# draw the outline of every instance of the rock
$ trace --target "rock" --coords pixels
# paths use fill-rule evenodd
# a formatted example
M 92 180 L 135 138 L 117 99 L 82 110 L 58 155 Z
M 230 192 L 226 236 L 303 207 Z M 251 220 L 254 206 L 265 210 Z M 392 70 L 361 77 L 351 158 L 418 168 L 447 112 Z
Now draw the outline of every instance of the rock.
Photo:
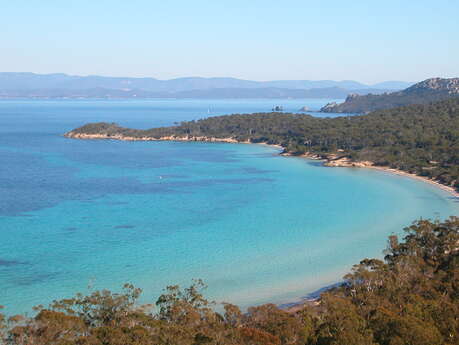
M 345 101 L 351 101 L 355 99 L 360 97 L 360 95 L 355 93 L 352 93 L 347 96 Z
M 459 78 L 451 78 L 447 79 L 443 78 L 431 78 L 418 83 L 405 90 L 405 92 L 416 92 L 419 90 L 427 90 L 442 91 L 452 95 L 459 94 Z
M 319 110 L 322 112 L 334 112 L 335 108 L 339 105 L 335 102 L 332 102 L 328 103 Z
M 328 158 L 330 159 L 325 163 L 324 164 L 325 166 L 334 167 L 366 167 L 373 166 L 373 162 L 367 161 L 353 161 L 347 157 L 341 157 L 343 158 L 332 159 Z

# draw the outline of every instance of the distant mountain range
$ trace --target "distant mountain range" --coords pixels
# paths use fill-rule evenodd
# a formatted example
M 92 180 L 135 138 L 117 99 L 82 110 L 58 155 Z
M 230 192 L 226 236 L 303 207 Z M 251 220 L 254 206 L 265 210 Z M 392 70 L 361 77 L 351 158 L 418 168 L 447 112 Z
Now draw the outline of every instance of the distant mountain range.
M 413 85 L 401 91 L 389 93 L 360 95 L 356 93 L 350 95 L 346 98 L 345 102 L 340 104 L 334 103 L 329 103 L 321 109 L 322 112 L 341 113 L 365 113 L 373 111 L 415 104 L 425 104 L 453 97 L 459 97 L 459 78 L 451 78 L 447 79 L 441 78 L 431 78 Z
M 398 81 L 390 81 L 369 85 L 364 84 L 354 81 L 342 81 L 322 80 L 318 81 L 304 80 L 282 80 L 261 82 L 231 78 L 205 78 L 195 77 L 160 80 L 152 78 L 136 78 L 89 76 L 73 76 L 65 74 L 43 74 L 2 72 L 0 76 L 0 98 L 34 97 L 39 98 L 146 98 L 345 98 L 349 93 L 364 94 L 371 93 L 375 94 L 402 89 L 407 87 L 413 83 Z

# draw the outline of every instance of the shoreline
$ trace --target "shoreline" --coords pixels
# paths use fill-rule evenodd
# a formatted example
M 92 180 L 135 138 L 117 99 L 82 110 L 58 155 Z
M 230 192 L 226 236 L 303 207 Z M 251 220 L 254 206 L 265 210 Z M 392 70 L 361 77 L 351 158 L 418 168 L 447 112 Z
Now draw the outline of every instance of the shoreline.
M 329 167 L 365 168 L 377 170 L 397 175 L 411 178 L 428 183 L 450 194 L 455 198 L 459 198 L 459 192 L 453 187 L 445 185 L 437 181 L 418 175 L 385 166 L 375 166 L 373 162 L 367 161 L 352 161 L 347 158 L 340 158 L 335 155 L 331 155 L 325 158 L 315 154 L 306 153 L 301 155 L 296 155 L 283 151 L 278 154 L 283 156 L 303 158 L 311 160 L 315 160 L 324 161 L 323 165 Z M 74 133 L 71 131 L 64 134 L 64 137 L 76 139 L 93 140 L 110 140 L 133 141 L 160 141 L 195 142 L 231 143 L 236 144 L 253 144 L 269 146 L 281 150 L 286 150 L 281 145 L 275 144 L 270 144 L 262 142 L 258 143 L 249 141 L 241 141 L 234 138 L 222 138 L 199 136 L 184 137 L 172 136 L 166 136 L 157 138 L 149 137 L 132 137 L 120 135 L 96 134 Z
M 278 308 L 283 310 L 289 313 L 295 313 L 300 310 L 304 308 L 305 305 L 314 307 L 320 305 L 320 300 L 321 294 L 342 286 L 342 285 L 346 283 L 342 279 L 334 283 L 326 285 L 307 294 L 293 301 L 277 304 Z
M 454 197 L 459 199 L 459 192 L 454 189 L 453 187 L 442 184 L 441 183 L 431 179 L 418 175 L 406 172 L 401 170 L 395 169 L 389 167 L 377 166 L 369 166 L 367 168 L 381 171 L 397 175 L 411 178 L 428 183 L 436 187 L 441 189 L 446 192 L 450 194 Z
M 459 198 L 459 192 L 455 188 L 441 183 L 432 179 L 401 170 L 389 167 L 390 166 L 376 166 L 373 162 L 367 161 L 351 161 L 346 158 L 341 158 L 335 159 L 334 157 L 330 159 L 324 159 L 324 166 L 331 167 L 363 168 L 377 170 L 388 173 L 406 177 L 414 179 L 428 183 L 450 194 L 455 198 Z M 307 155 L 303 155 L 298 157 L 303 157 L 307 159 L 312 159 Z M 316 160 L 317 158 L 311 158 Z

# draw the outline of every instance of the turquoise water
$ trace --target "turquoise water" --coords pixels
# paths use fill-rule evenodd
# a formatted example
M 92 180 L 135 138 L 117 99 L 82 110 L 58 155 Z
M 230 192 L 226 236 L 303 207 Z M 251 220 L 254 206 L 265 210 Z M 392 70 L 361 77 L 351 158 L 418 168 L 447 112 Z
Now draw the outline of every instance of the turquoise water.
M 196 100 L 132 101 L 0 101 L 0 299 L 8 313 L 29 311 L 31 306 L 99 288 L 117 289 L 127 281 L 144 289 L 143 302 L 153 302 L 165 286 L 172 284 L 188 285 L 192 278 L 202 278 L 209 286 L 208 295 L 219 301 L 224 300 L 244 306 L 267 302 L 283 303 L 294 300 L 322 286 L 335 282 L 362 258 L 380 256 L 389 234 L 398 232 L 416 218 L 440 218 L 459 213 L 459 203 L 442 190 L 421 181 L 372 170 L 322 167 L 319 163 L 299 158 L 279 157 L 277 149 L 262 145 L 162 142 L 85 141 L 62 138 L 62 133 L 90 121 L 114 121 L 127 126 L 145 128 L 224 113 L 269 111 L 273 105 L 270 100 L 211 100 L 212 104 Z M 318 108 L 329 100 L 289 100 L 282 103 L 286 110 L 295 110 L 305 105 Z

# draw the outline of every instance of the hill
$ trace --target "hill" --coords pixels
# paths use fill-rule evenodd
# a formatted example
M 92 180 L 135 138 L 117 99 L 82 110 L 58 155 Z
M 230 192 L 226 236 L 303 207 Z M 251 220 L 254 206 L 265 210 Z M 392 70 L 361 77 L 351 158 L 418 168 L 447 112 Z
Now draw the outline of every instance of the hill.
M 445 185 L 459 189 L 459 99 L 458 97 L 426 105 L 414 105 L 379 111 L 364 115 L 333 118 L 319 118 L 308 115 L 275 113 L 239 114 L 214 117 L 196 121 L 184 122 L 178 126 L 140 130 L 123 128 L 113 124 L 101 123 L 89 124 L 69 132 L 65 136 L 76 138 L 106 138 L 130 140 L 190 140 L 263 143 L 282 145 L 285 154 L 302 155 L 329 160 L 327 164 L 336 166 L 341 165 L 350 166 L 371 165 L 389 167 L 435 180 Z
M 459 78 L 444 79 L 440 78 L 431 78 L 416 84 L 401 91 L 377 95 L 375 94 L 360 95 L 356 94 L 351 94 L 346 98 L 345 102 L 340 104 L 332 103 L 328 104 L 321 109 L 322 112 L 341 113 L 366 113 L 377 110 L 386 109 L 413 104 L 424 104 L 449 98 L 459 96 Z
M 321 80 L 317 81 L 303 80 L 252 81 L 233 78 L 210 78 L 192 77 L 163 80 L 152 78 L 107 77 L 101 76 L 74 76 L 62 74 L 8 73 L 4 72 L 0 74 L 0 98 L 133 98 L 137 97 L 152 98 L 248 98 L 256 97 L 267 98 L 296 98 L 300 97 L 327 98 L 345 98 L 350 92 L 360 94 L 379 93 L 401 89 L 411 84 L 406 82 L 391 81 L 368 85 L 353 81 L 343 81 Z M 311 90 L 308 95 L 304 90 Z

